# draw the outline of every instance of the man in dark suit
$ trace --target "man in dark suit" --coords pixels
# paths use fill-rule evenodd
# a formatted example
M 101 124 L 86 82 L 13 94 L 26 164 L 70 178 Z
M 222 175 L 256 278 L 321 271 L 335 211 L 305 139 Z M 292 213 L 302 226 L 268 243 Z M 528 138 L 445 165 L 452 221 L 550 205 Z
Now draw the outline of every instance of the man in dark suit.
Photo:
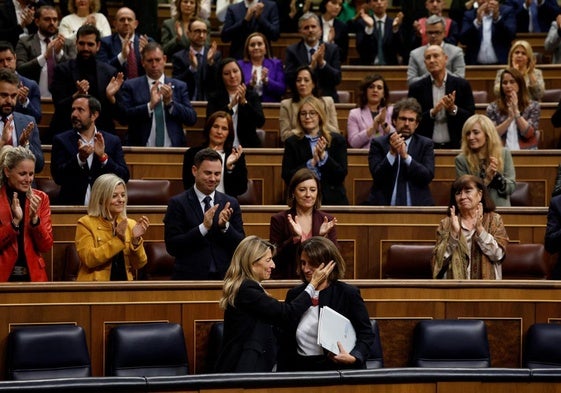
M 372 205 L 415 206 L 429 206 L 434 204 L 429 186 L 434 176 L 434 155 L 433 144 L 431 140 L 415 133 L 421 117 L 421 107 L 414 98 L 406 98 L 396 102 L 392 115 L 392 121 L 396 131 L 386 136 L 381 136 L 372 140 L 368 158 L 370 171 L 373 178 L 373 184 L 369 198 L 368 203 Z
M 35 17 L 35 24 L 38 29 L 37 33 L 23 37 L 18 42 L 16 47 L 17 63 L 17 72 L 35 81 L 39 86 L 40 92 L 42 97 L 52 97 L 49 88 L 49 78 L 54 78 L 54 68 L 57 64 L 68 60 L 76 56 L 76 49 L 73 41 L 65 39 L 64 36 L 58 34 L 58 26 L 59 22 L 57 12 L 55 8 L 51 6 L 40 6 L 36 12 Z
M 261 32 L 267 37 L 269 41 L 276 41 L 280 35 L 279 17 L 276 2 L 269 0 L 246 0 L 238 3 L 229 5 L 226 14 L 225 20 L 221 32 L 221 40 L 225 43 L 231 42 L 229 56 L 240 60 L 243 56 L 243 51 L 247 37 L 254 32 Z
M 506 3 L 512 6 L 516 14 L 516 19 L 517 33 L 524 33 L 528 32 L 533 33 L 548 32 L 551 24 L 555 19 L 557 15 L 561 14 L 561 9 L 558 4 L 557 0 L 511 0 Z
M 104 131 L 98 130 L 96 126 L 96 121 L 99 117 L 101 109 L 101 104 L 95 97 L 86 95 L 78 95 L 73 100 L 72 105 L 71 118 L 73 129 L 56 135 L 53 140 L 51 158 L 51 174 L 55 182 L 61 186 L 60 192 L 56 203 L 64 205 L 88 205 L 92 185 L 99 176 L 106 173 L 113 173 L 127 182 L 130 177 L 119 138 Z
M 187 83 L 189 92 L 189 99 L 199 101 L 206 101 L 208 97 L 208 93 L 213 91 L 216 86 L 216 75 L 219 63 L 222 57 L 221 52 L 217 50 L 217 46 L 214 41 L 211 46 L 206 45 L 206 40 L 209 33 L 205 21 L 201 19 L 191 19 L 188 26 L 188 35 L 190 43 L 189 48 L 180 51 L 174 54 L 172 58 L 173 70 L 172 77 Z
M 115 133 L 115 128 L 113 120 L 114 112 L 115 95 L 123 80 L 123 74 L 118 74 L 115 68 L 96 59 L 100 46 L 100 32 L 95 26 L 86 24 L 80 27 L 76 34 L 77 57 L 57 65 L 50 88 L 55 111 L 50 124 L 49 134 L 43 142 L 49 144 L 54 135 L 72 128 L 71 120 L 72 104 L 75 97 L 80 94 L 93 96 L 101 103 L 102 108 L 96 121 L 97 125 L 106 132 Z
M 515 13 L 511 6 L 499 4 L 498 0 L 478 0 L 479 6 L 466 11 L 464 14 L 460 36 L 460 42 L 466 46 L 465 51 L 465 61 L 467 65 L 480 64 L 508 64 L 507 58 L 511 43 L 515 37 L 517 28 Z
M 182 193 L 170 199 L 164 219 L 164 235 L 167 252 L 175 258 L 174 272 L 171 279 L 186 280 L 204 280 L 213 279 L 222 280 L 228 267 L 235 248 L 245 236 L 240 207 L 236 199 L 215 190 L 222 174 L 222 160 L 220 154 L 209 147 L 198 152 L 195 156 L 192 171 L 195 178 L 195 185 Z
M 153 41 L 145 45 L 141 54 L 142 63 L 147 75 L 128 80 L 124 83 L 118 96 L 119 106 L 128 125 L 127 143 L 132 146 L 181 147 L 186 146 L 183 124 L 192 125 L 196 122 L 197 115 L 190 103 L 187 85 L 180 80 L 167 78 L 164 73 L 165 64 L 167 59 L 160 44 Z
M 42 114 L 41 105 L 41 100 L 39 88 L 36 82 L 16 73 L 16 56 L 13 47 L 8 43 L 0 43 L 0 69 L 5 68 L 15 72 L 19 80 L 17 101 L 15 111 L 34 117 L 36 123 L 40 122 Z
M 332 96 L 335 102 L 339 102 L 336 86 L 341 82 L 341 64 L 339 48 L 335 44 L 323 43 L 321 41 L 322 34 L 321 25 L 319 18 L 316 14 L 308 12 L 301 16 L 298 22 L 299 28 L 299 32 L 302 37 L 301 41 L 286 48 L 285 66 L 286 80 L 288 86 L 294 87 L 298 67 L 308 64 L 315 74 L 318 82 L 318 89 L 323 96 Z
M 43 169 L 44 161 L 38 129 L 34 121 L 33 117 L 15 111 L 17 107 L 17 102 L 20 92 L 18 75 L 12 70 L 4 68 L 0 70 L 0 127 L 2 127 L 0 142 L 0 148 L 5 145 L 20 146 L 18 145 L 26 146 L 32 151 L 36 159 L 35 164 L 35 173 L 39 173 Z
M 452 74 L 447 71 L 446 64 L 448 59 L 441 45 L 431 45 L 424 51 L 425 64 L 428 74 L 416 82 L 412 83 L 409 87 L 408 96 L 416 99 L 422 107 L 422 118 L 419 133 L 433 140 L 435 148 L 456 149 L 460 148 L 461 142 L 461 133 L 463 125 L 468 118 L 475 113 L 475 105 L 471 87 L 468 81 Z
M 396 65 L 401 63 L 398 57 L 404 41 L 401 34 L 401 27 L 403 19 L 403 13 L 398 13 L 395 18 L 389 17 L 386 12 L 388 4 L 388 0 L 369 0 L 359 11 L 359 16 L 356 29 L 356 47 L 359 54 L 361 65 Z
M 20 37 L 35 33 L 37 29 L 33 22 L 35 9 L 43 5 L 46 5 L 53 2 L 41 0 L 4 0 L 0 6 L 0 35 L 1 39 L 7 41 L 14 47 L 15 47 Z
M 147 42 L 152 41 L 145 35 L 140 36 L 135 34 L 138 24 L 135 13 L 130 9 L 126 7 L 121 7 L 115 15 L 114 23 L 115 33 L 107 37 L 102 38 L 99 52 L 97 58 L 101 61 L 109 64 L 124 74 L 125 77 L 129 79 L 146 74 L 142 66 L 140 53 Z

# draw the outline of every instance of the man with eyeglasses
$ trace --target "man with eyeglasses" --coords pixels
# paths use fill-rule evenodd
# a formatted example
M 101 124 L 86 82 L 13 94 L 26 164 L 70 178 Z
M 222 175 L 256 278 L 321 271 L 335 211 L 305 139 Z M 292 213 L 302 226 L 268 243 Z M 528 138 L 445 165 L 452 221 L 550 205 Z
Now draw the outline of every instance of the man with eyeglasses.
M 428 17 L 419 18 L 413 22 L 413 29 L 416 33 L 412 47 L 415 48 L 429 44 L 429 38 L 426 34 L 427 23 L 429 18 L 432 16 L 442 17 L 444 25 L 443 41 L 452 45 L 456 45 L 458 41 L 459 31 L 458 23 L 450 18 L 443 16 L 443 11 L 445 4 L 445 0 L 425 0 L 425 7 L 428 13 Z
M 103 37 L 98 55 L 98 60 L 109 64 L 116 68 L 119 72 L 123 72 L 124 76 L 129 79 L 146 74 L 141 64 L 140 54 L 145 45 L 149 42 L 153 40 L 145 35 L 139 35 L 135 33 L 138 26 L 138 22 L 134 11 L 126 7 L 122 7 L 115 13 L 114 22 L 115 33 L 107 37 Z
M 201 101 L 206 101 L 208 93 L 214 90 L 216 85 L 216 75 L 218 66 L 222 58 L 221 52 L 217 48 L 217 44 L 214 40 L 211 45 L 206 45 L 206 40 L 209 33 L 207 25 L 204 20 L 197 18 L 189 21 L 187 34 L 190 42 L 190 46 L 174 54 L 172 58 L 173 70 L 172 77 L 187 82 L 190 100 Z
M 424 55 L 424 61 L 428 74 L 409 86 L 408 96 L 416 99 L 422 107 L 422 117 L 419 133 L 433 140 L 435 148 L 446 149 L 459 149 L 461 144 L 461 133 L 463 125 L 468 118 L 475 113 L 475 105 L 472 90 L 468 81 L 452 74 L 447 70 L 446 65 L 448 58 L 442 47 L 438 45 L 431 45 L 426 48 Z
M 371 141 L 368 159 L 370 172 L 373 178 L 373 183 L 367 203 L 371 205 L 402 206 L 433 206 L 434 202 L 429 187 L 434 175 L 434 152 L 432 140 L 415 133 L 421 118 L 421 108 L 418 102 L 413 98 L 405 98 L 395 103 L 392 115 L 392 122 L 396 130 L 388 135 L 375 138 Z
M 431 15 L 426 21 L 424 29 L 428 44 L 414 49 L 410 54 L 407 75 L 408 86 L 419 80 L 428 73 L 424 60 L 424 54 L 429 45 L 437 45 L 441 46 L 448 58 L 446 65 L 446 69 L 451 73 L 461 78 L 465 78 L 465 66 L 464 55 L 462 49 L 454 45 L 452 45 L 444 41 L 445 34 L 445 21 L 441 16 Z

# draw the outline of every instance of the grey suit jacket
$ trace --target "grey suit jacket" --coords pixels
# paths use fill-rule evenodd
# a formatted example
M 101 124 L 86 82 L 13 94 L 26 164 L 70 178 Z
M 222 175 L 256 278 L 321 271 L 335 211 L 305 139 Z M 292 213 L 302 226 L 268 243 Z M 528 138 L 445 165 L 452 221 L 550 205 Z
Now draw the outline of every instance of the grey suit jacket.
M 19 40 L 15 50 L 16 50 L 17 60 L 17 69 L 18 73 L 39 83 L 39 80 L 42 68 L 38 61 L 38 58 L 41 54 L 41 45 L 39 37 L 36 33 L 32 35 L 23 37 Z M 56 59 L 57 64 L 76 57 L 76 49 L 74 43 L 70 40 L 66 39 L 61 58 Z
M 419 80 L 423 77 L 428 74 L 424 61 L 424 53 L 427 47 L 428 46 L 421 46 L 411 51 L 410 54 L 407 72 L 407 81 L 409 85 Z M 446 67 L 449 72 L 459 77 L 465 78 L 465 64 L 464 55 L 462 49 L 456 46 L 447 43 L 443 43 L 443 49 L 448 58 Z

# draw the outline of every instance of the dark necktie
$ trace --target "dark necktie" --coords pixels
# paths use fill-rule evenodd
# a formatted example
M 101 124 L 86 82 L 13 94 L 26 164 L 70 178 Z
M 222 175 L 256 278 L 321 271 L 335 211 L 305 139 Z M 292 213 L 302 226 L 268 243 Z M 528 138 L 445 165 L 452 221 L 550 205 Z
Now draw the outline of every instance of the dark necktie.
M 383 23 L 382 21 L 378 21 L 378 32 L 377 30 L 378 38 L 378 50 L 377 52 L 378 64 L 383 65 L 385 65 L 385 61 L 383 51 Z
M 48 80 L 48 85 L 50 88 L 50 84 L 51 86 L 54 75 L 54 71 L 56 63 L 54 50 L 54 48 L 46 59 L 47 70 Z M 48 46 L 51 40 L 48 37 L 44 40 L 47 46 L 47 50 L 48 50 Z
M 204 212 L 207 212 L 211 207 L 211 203 L 210 205 L 211 199 L 211 197 L 207 195 L 208 196 L 205 196 L 203 200 L 204 206 Z
M 155 144 L 158 147 L 163 147 L 165 139 L 164 137 L 165 129 L 165 124 L 164 105 L 162 99 L 154 108 L 155 130 L 156 133 Z M 157 82 L 153 82 L 153 84 L 155 83 Z
M 197 61 L 197 69 L 195 81 L 195 91 L 193 96 L 195 100 L 200 101 L 204 101 L 205 99 L 204 94 L 204 90 L 201 86 L 203 78 L 203 58 L 202 54 L 199 52 L 195 54 Z
M 407 206 L 407 183 L 405 175 L 405 163 L 402 163 L 402 159 L 401 156 L 398 156 L 398 165 L 397 180 L 396 197 L 396 201 L 395 206 Z
M 130 78 L 134 78 L 138 76 L 138 67 L 133 41 L 131 40 L 129 44 L 130 46 L 127 58 L 127 76 L 130 80 Z
M 315 50 L 316 49 L 312 48 L 309 50 L 310 58 L 310 63 L 312 60 L 312 58 L 315 52 Z

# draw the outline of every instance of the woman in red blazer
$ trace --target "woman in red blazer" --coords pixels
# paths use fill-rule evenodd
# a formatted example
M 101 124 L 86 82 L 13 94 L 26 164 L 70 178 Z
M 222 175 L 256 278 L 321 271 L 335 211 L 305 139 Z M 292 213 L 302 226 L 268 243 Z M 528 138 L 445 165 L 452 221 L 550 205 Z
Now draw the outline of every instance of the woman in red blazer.
M 0 154 L 0 166 L 2 170 L 0 174 L 0 282 L 33 281 L 48 281 L 46 266 L 41 254 L 49 251 L 53 245 L 53 241 L 49 198 L 44 192 L 30 188 L 34 178 L 35 157 L 29 149 L 22 147 L 4 146 Z

